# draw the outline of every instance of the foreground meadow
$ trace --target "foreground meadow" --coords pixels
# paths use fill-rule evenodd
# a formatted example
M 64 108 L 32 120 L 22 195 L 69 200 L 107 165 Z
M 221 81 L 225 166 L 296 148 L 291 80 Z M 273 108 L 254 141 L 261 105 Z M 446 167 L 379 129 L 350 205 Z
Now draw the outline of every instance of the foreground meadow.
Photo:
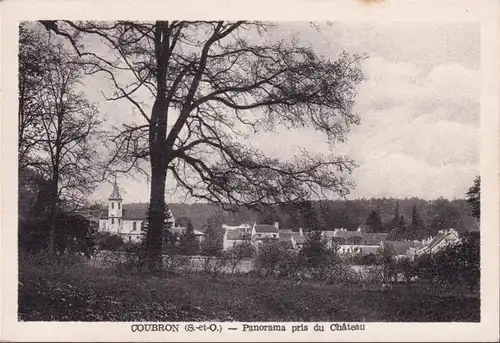
M 18 316 L 21 321 L 222 321 L 351 321 L 378 322 L 476 322 L 480 321 L 480 301 L 479 294 L 463 289 L 421 284 L 396 285 L 391 289 L 383 289 L 379 286 L 363 284 L 330 284 L 306 282 L 299 283 L 295 280 L 267 278 L 249 275 L 212 277 L 201 275 L 180 274 L 167 277 L 154 277 L 150 275 L 117 273 L 110 269 L 97 269 L 86 266 L 64 266 L 19 265 Z

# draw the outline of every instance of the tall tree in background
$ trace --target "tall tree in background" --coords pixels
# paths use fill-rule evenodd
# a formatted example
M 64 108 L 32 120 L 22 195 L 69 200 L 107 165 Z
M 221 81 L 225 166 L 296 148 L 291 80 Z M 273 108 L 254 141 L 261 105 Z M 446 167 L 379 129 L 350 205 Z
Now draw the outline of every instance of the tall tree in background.
M 46 33 L 40 33 L 27 25 L 20 31 L 39 37 L 35 43 L 38 47 L 34 52 L 40 55 L 35 68 L 41 72 L 41 77 L 35 82 L 30 82 L 30 76 L 21 76 L 20 85 L 22 96 L 19 110 L 21 123 L 19 135 L 20 139 L 20 167 L 33 166 L 47 179 L 46 199 L 49 227 L 49 236 L 48 247 L 51 252 L 55 251 L 54 241 L 59 207 L 62 201 L 75 206 L 80 206 L 86 203 L 86 196 L 94 189 L 98 182 L 99 159 L 96 150 L 98 138 L 101 133 L 97 107 L 88 102 L 84 94 L 78 91 L 77 87 L 83 76 L 83 71 L 75 62 L 74 57 L 64 48 L 63 44 L 53 39 Z M 20 74 L 28 72 L 30 63 L 21 62 L 20 67 Z M 32 40 L 21 40 L 21 44 L 33 44 Z M 28 47 L 22 46 L 21 51 L 31 51 Z M 34 84 L 35 89 L 28 89 Z M 22 60 L 23 52 L 20 56 Z
M 365 232 L 384 232 L 384 228 L 381 220 L 378 211 L 374 210 L 372 211 L 371 211 L 364 225 Z
M 412 215 L 411 220 L 410 233 L 408 238 L 415 239 L 423 239 L 425 234 L 425 224 L 421 217 L 420 213 L 417 208 L 415 204 L 412 208 Z
M 480 176 L 477 176 L 474 181 L 472 186 L 471 186 L 466 194 L 468 203 L 469 203 L 472 209 L 472 215 L 479 220 L 480 220 L 480 197 L 481 181 Z
M 250 134 L 264 130 L 272 130 L 280 124 L 288 128 L 309 127 L 323 134 L 330 144 L 344 140 L 350 126 L 359 123 L 359 118 L 353 111 L 356 88 L 363 78 L 360 68 L 360 57 L 342 53 L 334 61 L 318 55 L 312 49 L 299 45 L 296 39 L 278 40 L 265 35 L 272 26 L 258 22 L 195 22 L 173 21 L 139 22 L 94 22 L 42 21 L 46 28 L 69 39 L 82 58 L 90 74 L 101 73 L 111 80 L 116 90 L 109 100 L 127 99 L 143 117 L 145 123 L 125 126 L 115 137 L 116 148 L 115 159 L 141 169 L 139 161 L 144 158 L 150 163 L 151 185 L 150 201 L 151 207 L 150 227 L 146 240 L 150 268 L 159 267 L 161 248 L 160 239 L 164 213 L 166 175 L 168 171 L 191 197 L 222 204 L 254 206 L 264 203 L 295 202 L 314 197 L 325 197 L 326 191 L 345 195 L 352 186 L 346 177 L 355 165 L 348 158 L 306 152 L 289 160 L 272 159 L 244 142 Z M 144 106 L 142 93 L 147 92 L 152 100 L 151 106 Z M 101 54 L 105 50 L 112 50 L 111 54 Z M 99 49 L 100 42 L 108 48 Z
M 393 228 L 398 226 L 400 223 L 401 218 L 400 213 L 400 205 L 398 200 L 395 207 L 393 221 L 392 219 L 391 225 Z

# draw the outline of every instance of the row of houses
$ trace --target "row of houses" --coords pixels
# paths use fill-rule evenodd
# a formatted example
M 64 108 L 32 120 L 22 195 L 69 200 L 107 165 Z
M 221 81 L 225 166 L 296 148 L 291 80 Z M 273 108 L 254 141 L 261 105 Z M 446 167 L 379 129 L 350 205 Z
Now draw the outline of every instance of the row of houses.
M 428 252 L 432 253 L 459 240 L 458 233 L 453 229 L 441 231 L 435 236 L 422 241 L 389 241 L 387 233 L 367 233 L 363 225 L 356 231 L 349 231 L 345 229 L 324 230 L 320 232 L 327 243 L 328 248 L 337 250 L 340 255 L 361 255 L 374 254 L 380 249 L 388 249 L 396 256 L 406 256 L 411 257 Z M 142 239 L 141 227 L 147 220 L 148 204 L 142 203 L 124 204 L 115 179 L 114 187 L 108 199 L 108 208 L 99 214 L 97 220 L 100 231 L 119 235 L 123 237 L 125 241 L 136 243 Z M 227 250 L 239 243 L 250 242 L 257 247 L 270 241 L 278 241 L 290 249 L 301 249 L 306 240 L 307 235 L 301 228 L 296 231 L 279 229 L 279 223 L 275 221 L 274 225 L 253 223 L 253 224 L 246 223 L 236 226 L 223 225 L 224 232 L 223 241 L 223 249 Z M 176 224 L 174 215 L 170 211 L 170 231 L 180 236 L 188 229 Z M 199 230 L 195 230 L 195 235 L 201 244 L 205 234 Z
M 420 241 L 391 241 L 387 240 L 389 233 L 372 233 L 364 232 L 361 228 L 356 231 L 349 231 L 345 229 L 323 230 L 321 234 L 325 240 L 328 248 L 337 250 L 340 255 L 360 255 L 375 254 L 381 249 L 389 250 L 393 255 L 399 258 L 404 257 L 414 258 L 416 256 L 426 253 L 434 253 L 438 251 L 449 244 L 453 244 L 459 241 L 459 236 L 456 230 L 452 229 L 440 231 L 436 236 Z M 223 243 L 223 249 L 227 250 L 238 244 L 245 242 L 249 242 L 257 248 L 267 242 L 280 242 L 290 249 L 300 250 L 307 239 L 308 232 L 304 233 L 302 229 L 296 231 L 279 229 L 279 225 L 277 222 L 273 225 L 261 224 L 243 224 L 236 226 L 223 225 L 224 232 Z

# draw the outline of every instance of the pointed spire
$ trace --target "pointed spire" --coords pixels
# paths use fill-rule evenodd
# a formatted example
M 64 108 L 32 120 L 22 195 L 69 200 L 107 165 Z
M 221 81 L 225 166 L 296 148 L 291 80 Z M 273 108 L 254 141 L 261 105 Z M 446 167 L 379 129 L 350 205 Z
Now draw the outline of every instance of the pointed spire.
M 109 200 L 122 200 L 122 198 L 119 191 L 117 183 L 116 175 L 115 174 L 115 179 L 114 183 L 113 190 L 109 198 Z

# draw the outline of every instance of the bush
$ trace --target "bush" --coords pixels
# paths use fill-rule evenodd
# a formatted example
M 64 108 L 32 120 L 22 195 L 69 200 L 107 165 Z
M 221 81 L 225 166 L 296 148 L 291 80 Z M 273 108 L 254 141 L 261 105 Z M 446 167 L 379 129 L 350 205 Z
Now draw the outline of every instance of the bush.
M 206 275 L 210 275 L 214 277 L 218 277 L 223 270 L 229 265 L 231 257 L 227 251 L 223 251 L 215 255 L 211 255 L 204 257 L 203 267 Z
M 273 243 L 264 244 L 261 246 L 255 258 L 255 265 L 257 269 L 265 275 L 274 275 L 279 274 L 278 267 L 282 261 L 288 260 L 289 253 L 284 245 L 283 245 L 278 242 L 271 242 Z
M 118 251 L 125 243 L 120 235 L 113 234 L 106 232 L 102 233 L 100 233 L 97 237 L 97 242 L 98 249 L 99 251 L 103 250 Z
M 83 256 L 75 254 L 67 254 L 58 256 L 56 255 L 50 254 L 46 251 L 42 251 L 34 254 L 20 253 L 19 258 L 19 267 L 20 271 L 34 269 L 42 269 L 57 273 L 72 271 L 76 268 L 86 266 L 88 262 L 87 258 Z
M 246 258 L 252 258 L 255 252 L 255 248 L 253 246 L 250 242 L 243 242 L 235 245 L 227 251 L 229 263 L 231 267 L 231 273 L 235 273 L 236 269 L 242 260 Z
M 459 243 L 451 245 L 432 255 L 426 254 L 418 257 L 415 262 L 415 267 L 416 273 L 420 279 L 429 283 L 439 282 L 445 284 L 456 284 L 461 283 L 466 285 L 471 288 L 475 288 L 479 287 L 480 279 L 480 242 L 478 233 L 464 233 Z

